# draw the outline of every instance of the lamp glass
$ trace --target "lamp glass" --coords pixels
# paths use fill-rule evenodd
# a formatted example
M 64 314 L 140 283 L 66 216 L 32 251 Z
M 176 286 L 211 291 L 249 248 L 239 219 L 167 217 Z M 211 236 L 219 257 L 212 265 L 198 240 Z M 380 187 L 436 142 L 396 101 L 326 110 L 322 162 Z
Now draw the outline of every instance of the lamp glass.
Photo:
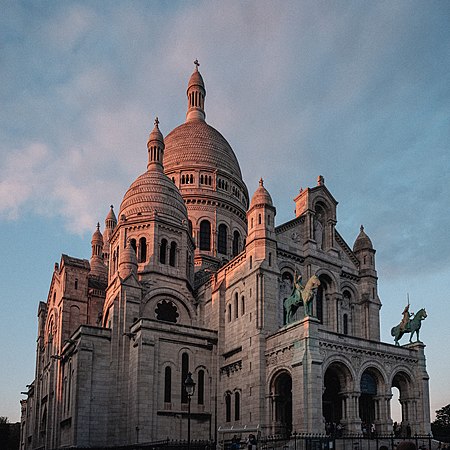
M 192 396 L 194 394 L 195 388 L 196 383 L 193 381 L 191 372 L 189 372 L 184 383 L 188 396 Z

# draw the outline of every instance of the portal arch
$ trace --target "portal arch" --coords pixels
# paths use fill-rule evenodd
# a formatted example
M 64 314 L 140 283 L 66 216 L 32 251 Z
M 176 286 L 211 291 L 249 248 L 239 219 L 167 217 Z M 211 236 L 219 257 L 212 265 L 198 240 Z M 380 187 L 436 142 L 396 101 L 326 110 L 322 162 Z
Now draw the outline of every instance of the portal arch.
M 272 433 L 286 436 L 290 436 L 292 432 L 292 375 L 286 370 L 281 370 L 274 374 L 270 383 L 271 413 Z

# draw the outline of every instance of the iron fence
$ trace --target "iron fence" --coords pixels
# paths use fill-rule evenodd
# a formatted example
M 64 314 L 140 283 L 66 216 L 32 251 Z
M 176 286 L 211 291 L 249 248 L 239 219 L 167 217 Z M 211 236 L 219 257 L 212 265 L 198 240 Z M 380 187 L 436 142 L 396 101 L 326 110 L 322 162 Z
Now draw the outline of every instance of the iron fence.
M 310 434 L 294 433 L 289 437 L 280 435 L 276 436 L 269 436 L 260 438 L 258 450 L 395 450 L 399 443 L 405 440 L 414 442 L 417 450 L 435 450 L 439 448 L 439 442 L 432 439 L 431 435 L 420 436 L 416 435 L 409 438 L 402 438 L 391 435 L 371 435 L 373 436 L 359 434 L 338 436 L 334 435 Z
M 420 436 L 416 435 L 409 438 L 396 437 L 392 435 L 378 435 L 368 436 L 356 434 L 339 436 L 334 435 L 314 434 L 294 433 L 289 436 L 282 435 L 268 436 L 260 436 L 257 445 L 257 450 L 395 450 L 399 443 L 406 440 L 414 442 L 417 450 L 439 450 L 445 448 L 438 440 L 434 440 L 431 435 Z M 126 445 L 127 446 L 76 447 L 77 450 L 85 449 L 94 450 L 188 450 L 187 441 L 178 441 L 166 439 L 154 442 Z M 233 450 L 237 448 L 230 439 L 218 445 L 211 441 L 195 441 L 190 442 L 190 450 Z M 247 450 L 247 445 L 243 439 L 238 445 L 241 450 Z

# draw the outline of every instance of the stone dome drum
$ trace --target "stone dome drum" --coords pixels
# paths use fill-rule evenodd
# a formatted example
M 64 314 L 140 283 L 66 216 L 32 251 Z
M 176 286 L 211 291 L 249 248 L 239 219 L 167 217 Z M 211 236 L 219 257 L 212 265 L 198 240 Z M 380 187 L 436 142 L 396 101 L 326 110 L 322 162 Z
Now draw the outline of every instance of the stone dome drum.
M 245 214 L 249 201 L 248 190 L 242 178 L 241 170 L 236 156 L 230 145 L 220 132 L 206 123 L 204 106 L 206 91 L 202 77 L 198 69 L 198 63 L 196 60 L 196 69 L 190 77 L 187 90 L 188 108 L 186 115 L 186 122 L 172 130 L 165 138 L 164 171 L 167 175 L 179 188 L 189 211 L 190 205 L 202 203 L 217 206 L 219 213 L 224 208 L 238 215 L 243 227 L 245 220 Z

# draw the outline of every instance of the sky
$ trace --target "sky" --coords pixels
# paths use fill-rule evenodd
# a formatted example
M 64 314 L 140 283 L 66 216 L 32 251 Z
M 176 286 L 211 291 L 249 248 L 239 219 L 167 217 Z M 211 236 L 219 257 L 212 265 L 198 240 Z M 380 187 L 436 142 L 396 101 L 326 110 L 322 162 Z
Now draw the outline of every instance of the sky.
M 339 202 L 337 229 L 351 247 L 363 224 L 377 251 L 382 341 L 394 343 L 389 330 L 399 322 L 409 293 L 412 312 L 425 307 L 429 317 L 423 322 L 420 337 L 424 343 L 430 380 L 431 413 L 450 403 L 448 306 L 450 287 L 450 208 L 448 190 L 450 179 L 450 1 L 274 1 L 12 1 L 0 0 L 0 284 L 0 416 L 19 421 L 21 393 L 34 378 L 38 303 L 47 299 L 54 263 L 59 261 L 62 253 L 89 260 L 91 253 L 90 241 L 98 220 L 102 225 L 112 203 L 117 211 L 128 186 L 146 169 L 148 136 L 157 115 L 164 136 L 184 121 L 187 107 L 186 87 L 197 57 L 207 90 L 205 106 L 207 122 L 224 135 L 236 153 L 251 196 L 262 176 L 277 209 L 276 225 L 294 218 L 294 201 L 301 187 L 315 187 L 318 174 L 324 176 L 326 185 Z

